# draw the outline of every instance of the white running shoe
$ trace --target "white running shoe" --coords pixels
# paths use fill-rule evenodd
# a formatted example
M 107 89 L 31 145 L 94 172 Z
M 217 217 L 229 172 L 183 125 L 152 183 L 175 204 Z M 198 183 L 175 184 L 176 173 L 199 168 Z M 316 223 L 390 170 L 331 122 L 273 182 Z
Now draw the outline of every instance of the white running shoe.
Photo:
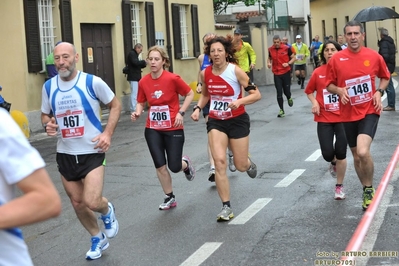
M 109 238 L 114 238 L 117 234 L 119 230 L 119 225 L 117 220 L 115 216 L 115 209 L 112 203 L 108 202 L 108 206 L 110 210 L 110 213 L 107 215 L 101 215 L 100 217 L 102 221 L 103 219 L 105 230 L 105 235 Z
M 167 210 L 169 209 L 177 206 L 177 201 L 176 203 L 175 197 L 173 197 L 165 196 L 164 203 L 163 203 L 159 206 L 159 210 Z
M 102 256 L 102 252 L 108 248 L 109 246 L 109 242 L 106 236 L 103 232 L 103 239 L 97 238 L 99 237 L 92 237 L 91 240 L 91 246 L 90 250 L 86 253 L 86 259 L 89 260 L 94 260 L 99 258 Z
M 345 195 L 343 186 L 336 186 L 335 189 L 335 194 L 334 199 L 337 200 L 343 200 L 345 199 Z
M 230 207 L 226 205 L 225 204 L 222 208 L 221 212 L 217 215 L 217 221 L 219 222 L 228 221 L 233 218 L 234 218 L 234 215 Z

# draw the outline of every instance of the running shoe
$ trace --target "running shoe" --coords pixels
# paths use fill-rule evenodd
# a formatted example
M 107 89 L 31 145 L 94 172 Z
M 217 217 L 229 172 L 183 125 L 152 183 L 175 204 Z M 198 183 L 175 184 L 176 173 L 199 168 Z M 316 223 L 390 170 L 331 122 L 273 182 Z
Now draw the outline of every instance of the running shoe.
M 103 239 L 101 239 L 98 237 L 91 237 L 91 246 L 90 250 L 86 253 L 86 259 L 89 260 L 94 260 L 99 258 L 102 256 L 102 252 L 108 248 L 109 246 L 109 242 L 106 236 L 103 232 Z
M 175 197 L 172 197 L 166 196 L 164 200 L 164 204 L 163 202 L 159 207 L 159 210 L 168 210 L 172 208 L 177 206 L 177 201 L 176 203 Z
M 119 225 L 117 220 L 115 216 L 115 209 L 112 203 L 108 202 L 108 206 L 110 211 L 107 215 L 102 215 L 100 216 L 101 220 L 103 220 L 105 228 L 105 235 L 109 238 L 114 238 L 117 234 L 119 230 Z
M 368 207 L 371 203 L 375 193 L 375 189 L 373 187 L 371 188 L 365 188 L 363 191 L 363 202 L 362 206 L 364 211 L 367 210 Z
M 215 170 L 213 167 L 209 172 L 209 176 L 208 181 L 213 182 L 215 182 Z
M 217 215 L 217 221 L 219 222 L 228 221 L 234 217 L 234 215 L 230 207 L 226 205 L 225 204 L 222 208 L 221 212 Z
M 289 107 L 292 107 L 293 105 L 293 101 L 292 96 L 289 100 L 288 98 L 288 103 Z
M 337 200 L 341 200 L 345 199 L 345 195 L 343 186 L 336 186 L 335 189 L 335 194 L 334 199 Z
M 254 164 L 250 158 L 249 156 L 248 158 L 251 164 L 248 170 L 246 171 L 249 176 L 249 177 L 254 178 L 257 176 L 257 167 L 255 163 Z
M 189 157 L 187 156 L 183 156 L 182 159 L 183 160 L 186 162 L 188 167 L 187 168 L 184 172 L 185 176 L 188 181 L 192 181 L 195 177 L 195 170 L 191 161 Z
M 297 81 L 298 85 L 301 85 L 301 79 L 298 79 Z
M 228 155 L 229 157 L 229 169 L 231 172 L 235 172 L 236 170 L 236 168 L 234 164 L 234 159 L 233 155 Z
M 331 162 L 329 167 L 329 171 L 332 177 L 335 178 L 337 177 L 336 168 L 336 163 L 335 165 Z
M 281 108 L 277 116 L 278 117 L 280 118 L 285 117 L 285 113 Z

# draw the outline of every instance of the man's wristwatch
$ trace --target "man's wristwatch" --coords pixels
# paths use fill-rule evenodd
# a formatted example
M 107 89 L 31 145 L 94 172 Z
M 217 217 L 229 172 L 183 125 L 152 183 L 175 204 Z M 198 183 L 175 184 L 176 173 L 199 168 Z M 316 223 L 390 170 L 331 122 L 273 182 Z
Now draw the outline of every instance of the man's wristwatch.
M 184 117 L 185 113 L 184 111 L 179 111 L 179 115 L 180 113 L 182 117 L 183 115 Z
M 381 93 L 381 98 L 384 94 L 384 90 L 380 88 L 375 91 L 377 91 Z

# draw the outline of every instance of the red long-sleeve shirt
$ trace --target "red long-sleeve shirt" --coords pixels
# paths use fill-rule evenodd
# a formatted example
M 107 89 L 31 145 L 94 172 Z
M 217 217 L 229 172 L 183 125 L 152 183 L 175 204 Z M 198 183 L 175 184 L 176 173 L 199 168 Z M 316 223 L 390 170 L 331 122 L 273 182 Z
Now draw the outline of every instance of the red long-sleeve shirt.
M 272 62 L 272 72 L 276 75 L 281 75 L 286 73 L 290 71 L 292 69 L 288 66 L 289 67 L 283 67 L 283 63 L 287 63 L 291 60 L 291 56 L 293 53 L 291 47 L 281 43 L 279 48 L 276 48 L 273 44 L 272 46 L 268 48 L 269 54 L 269 58 Z

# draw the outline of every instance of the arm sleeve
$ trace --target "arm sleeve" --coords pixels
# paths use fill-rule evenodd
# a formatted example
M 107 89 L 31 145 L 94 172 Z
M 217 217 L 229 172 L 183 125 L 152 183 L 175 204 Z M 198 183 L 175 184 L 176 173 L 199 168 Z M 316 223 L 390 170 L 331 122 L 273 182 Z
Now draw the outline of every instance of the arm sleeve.
M 380 55 L 379 67 L 379 71 L 378 76 L 381 80 L 381 78 L 387 79 L 389 80 L 391 75 L 390 74 L 390 73 L 386 64 L 383 57 L 381 56 Z
M 93 89 L 97 98 L 103 103 L 107 105 L 107 104 L 111 102 L 115 96 L 115 95 L 111 89 L 100 77 L 94 76 L 93 77 Z
M 318 76 L 316 69 L 312 74 L 308 83 L 304 91 L 305 94 L 309 94 L 314 93 L 317 89 L 317 74 Z
M 337 86 L 339 86 L 339 84 L 337 84 L 336 75 L 335 71 L 334 70 L 334 62 L 333 58 L 327 63 L 326 76 L 326 87 L 327 87 L 331 84 L 333 84 Z
M 44 83 L 42 89 L 42 99 L 41 108 L 41 112 L 45 114 L 50 114 L 51 112 L 51 108 L 49 96 L 47 94 Z
M 0 147 L 2 147 L 2 156 L 0 156 L 0 165 L 1 173 L 5 178 L 6 182 L 11 185 L 17 183 L 38 169 L 45 167 L 45 164 L 37 150 L 32 147 L 20 129 L 7 112 L 1 110 L 0 113 L 0 131 Z
M 248 44 L 248 55 L 249 53 L 251 63 L 256 64 L 256 54 L 254 50 L 250 44 Z

